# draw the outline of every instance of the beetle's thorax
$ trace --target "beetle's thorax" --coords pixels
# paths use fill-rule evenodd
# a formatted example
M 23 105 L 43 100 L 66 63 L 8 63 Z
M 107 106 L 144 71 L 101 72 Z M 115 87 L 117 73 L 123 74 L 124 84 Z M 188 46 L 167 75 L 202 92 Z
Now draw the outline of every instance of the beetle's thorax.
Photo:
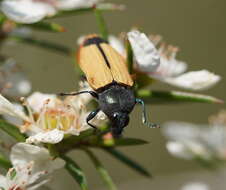
M 100 93 L 99 94 L 99 105 L 101 110 L 111 119 L 112 114 L 117 112 L 121 112 L 129 114 L 132 111 L 135 104 L 135 97 L 133 92 L 130 88 L 123 86 L 119 84 L 114 84 L 104 90 Z

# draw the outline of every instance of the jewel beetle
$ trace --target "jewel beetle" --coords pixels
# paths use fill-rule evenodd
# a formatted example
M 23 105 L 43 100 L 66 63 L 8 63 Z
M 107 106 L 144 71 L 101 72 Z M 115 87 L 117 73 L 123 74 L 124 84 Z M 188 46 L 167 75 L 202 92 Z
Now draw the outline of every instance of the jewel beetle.
M 99 105 L 97 109 L 93 111 L 87 116 L 86 121 L 88 125 L 96 129 L 98 128 L 89 122 L 97 115 L 100 110 L 104 112 L 110 120 L 111 124 L 111 130 L 112 134 L 116 137 L 121 135 L 123 128 L 127 126 L 129 122 L 129 115 L 133 109 L 136 103 L 142 104 L 142 122 L 152 128 L 157 127 L 157 124 L 149 123 L 147 120 L 144 102 L 140 99 L 136 98 L 132 89 L 134 82 L 130 75 L 127 67 L 125 58 L 116 51 L 113 47 L 109 45 L 107 41 L 95 34 L 87 36 L 80 47 L 77 56 L 77 61 L 81 69 L 84 73 L 87 80 L 93 91 L 84 91 L 73 93 L 60 93 L 59 95 L 63 96 L 67 95 L 71 96 L 86 93 L 88 93 L 94 97 L 97 101 Z

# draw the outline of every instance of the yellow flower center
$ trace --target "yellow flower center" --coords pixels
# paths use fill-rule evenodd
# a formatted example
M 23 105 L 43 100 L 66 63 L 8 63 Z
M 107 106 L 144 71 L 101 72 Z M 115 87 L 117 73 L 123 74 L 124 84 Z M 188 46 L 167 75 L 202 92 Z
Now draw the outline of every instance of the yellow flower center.
M 61 130 L 66 131 L 70 129 L 71 127 L 75 126 L 76 122 L 77 122 L 77 118 L 75 114 L 68 113 L 64 111 L 60 110 L 50 109 L 44 113 L 44 117 L 42 118 L 40 122 L 43 122 L 41 126 L 42 126 L 43 129 L 47 130 L 51 130 L 57 128 Z

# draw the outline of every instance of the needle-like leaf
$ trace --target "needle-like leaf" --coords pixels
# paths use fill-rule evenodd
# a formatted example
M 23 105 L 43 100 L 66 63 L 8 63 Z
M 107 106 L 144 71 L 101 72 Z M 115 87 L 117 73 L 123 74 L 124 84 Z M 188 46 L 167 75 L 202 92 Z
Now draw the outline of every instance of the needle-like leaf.
M 20 142 L 24 142 L 25 140 L 25 138 L 23 134 L 21 133 L 20 132 L 18 128 L 14 125 L 7 122 L 2 119 L 0 119 L 0 129 L 7 133 L 7 134 L 11 136 L 15 139 Z
M 95 14 L 96 18 L 100 33 L 101 33 L 102 38 L 106 40 L 107 42 L 108 40 L 108 32 L 107 25 L 102 14 L 102 11 L 96 8 L 97 9 L 94 9 Z
M 65 167 L 66 169 L 70 174 L 77 182 L 80 186 L 81 189 L 84 190 L 88 190 L 88 186 L 86 178 L 84 173 L 81 169 L 72 159 L 67 156 L 63 155 L 64 156 L 60 156 L 64 159 L 66 163 Z
M 6 159 L 4 155 L 0 154 L 0 166 L 8 170 L 8 169 L 12 167 L 11 163 L 7 158 Z
M 184 92 L 176 91 L 159 91 L 143 90 L 139 90 L 137 93 L 137 97 L 141 98 L 142 99 L 147 103 L 158 104 L 177 103 L 195 102 L 200 103 L 223 103 L 223 101 L 217 98 L 211 96 L 200 94 Z
M 106 185 L 109 189 L 110 190 L 115 190 L 117 189 L 110 176 L 108 172 L 104 167 L 100 161 L 98 159 L 90 150 L 86 149 L 84 149 L 87 154 L 90 158 L 98 172 L 102 178 Z
M 65 32 L 65 28 L 62 26 L 56 23 L 51 22 L 47 22 L 42 21 L 32 24 L 19 24 L 19 26 L 24 26 L 32 28 L 38 30 L 42 31 L 55 32 Z
M 40 40 L 33 37 L 31 37 L 17 36 L 19 35 L 15 36 L 12 35 L 7 38 L 19 42 L 43 48 L 57 52 L 61 53 L 65 55 L 71 55 L 72 51 L 71 49 L 63 45 L 52 42 L 45 40 Z
M 148 177 L 152 177 L 151 176 L 147 170 L 145 169 L 139 164 L 135 161 L 131 159 L 127 156 L 125 155 L 121 152 L 115 149 L 111 148 L 105 148 L 104 150 L 113 156 L 117 159 L 120 160 L 120 161 L 128 166 L 141 174 Z

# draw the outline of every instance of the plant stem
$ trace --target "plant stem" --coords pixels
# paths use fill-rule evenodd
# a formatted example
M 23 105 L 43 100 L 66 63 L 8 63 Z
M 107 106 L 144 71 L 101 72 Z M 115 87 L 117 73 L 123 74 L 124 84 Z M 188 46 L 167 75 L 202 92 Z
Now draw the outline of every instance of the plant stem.
M 94 163 L 95 167 L 99 173 L 106 185 L 108 186 L 109 190 L 117 190 L 117 189 L 110 176 L 108 172 L 104 167 L 102 164 L 97 158 L 91 151 L 87 149 L 83 149 L 87 154 L 90 158 L 93 163 Z
M 101 35 L 104 40 L 108 41 L 108 31 L 106 23 L 102 14 L 102 11 L 96 8 L 95 7 L 94 11 L 96 18 L 97 22 Z

